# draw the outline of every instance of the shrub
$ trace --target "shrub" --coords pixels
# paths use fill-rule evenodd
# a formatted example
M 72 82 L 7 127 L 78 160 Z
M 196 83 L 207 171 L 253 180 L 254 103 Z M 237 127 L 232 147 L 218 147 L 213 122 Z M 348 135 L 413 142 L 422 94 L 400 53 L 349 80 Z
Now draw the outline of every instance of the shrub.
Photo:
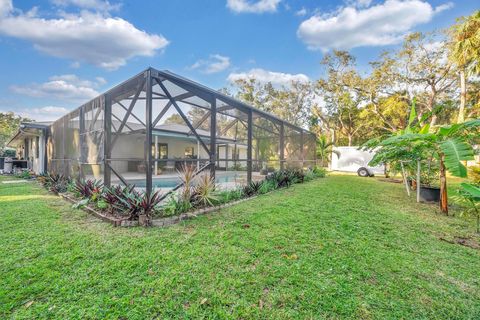
M 182 200 L 185 202 L 190 202 L 192 194 L 193 185 L 193 181 L 195 177 L 195 167 L 192 165 L 184 163 L 182 165 L 180 170 L 177 170 L 180 179 L 183 184 L 183 186 L 181 194 Z
M 477 233 L 480 233 L 480 188 L 473 184 L 462 183 L 457 195 L 453 197 L 454 201 L 463 206 L 463 210 L 461 213 L 462 216 L 473 217 L 476 219 L 476 229 Z
M 140 205 L 142 198 L 138 192 L 134 190 L 134 187 L 127 187 L 122 189 L 120 193 L 116 194 L 117 200 L 114 205 L 117 212 L 122 215 L 127 217 L 128 219 L 133 220 L 138 219 L 138 216 L 142 208 Z
M 324 168 L 320 168 L 315 166 L 312 171 L 317 178 L 322 178 L 326 177 L 327 173 L 326 169 Z
M 90 199 L 93 201 L 97 201 L 99 198 L 102 192 L 103 187 L 103 183 L 101 181 L 93 180 L 77 180 L 75 183 L 74 192 L 78 195 L 84 198 Z
M 67 187 L 70 181 L 69 178 L 63 175 L 54 173 L 48 173 L 47 172 L 45 180 L 46 178 L 45 186 L 51 191 L 55 193 L 63 193 L 67 191 Z
M 28 170 L 25 170 L 15 174 L 16 177 L 18 178 L 27 180 L 32 178 L 36 175 L 34 173 Z
M 304 181 L 310 181 L 316 178 L 316 176 L 313 171 L 313 170 L 310 170 L 310 169 L 305 172 Z
M 243 188 L 238 188 L 234 189 L 226 190 L 217 193 L 218 201 L 219 203 L 223 204 L 242 199 L 244 197 Z
M 175 195 L 171 195 L 168 199 L 162 208 L 163 212 L 168 216 L 173 215 L 178 215 L 185 212 L 189 211 L 193 207 L 190 201 L 184 201 L 181 196 Z
M 155 191 L 157 192 L 151 192 L 150 194 L 144 193 L 142 195 L 139 204 L 143 214 L 149 219 L 151 218 L 154 208 L 160 203 L 161 199 L 160 195 L 160 191 Z
M 197 185 L 193 189 L 191 200 L 192 205 L 195 206 L 199 205 L 204 206 L 208 206 L 208 205 L 212 206 L 218 202 L 218 198 L 215 192 L 215 183 L 214 179 L 207 174 L 202 174 L 199 178 Z
M 276 189 L 276 182 L 267 180 L 264 180 L 261 184 L 261 185 L 258 192 L 259 194 L 263 194 L 267 193 Z
M 253 181 L 243 187 L 243 193 L 245 197 L 250 197 L 255 195 L 256 193 L 257 195 L 262 184 L 262 182 L 259 182 Z
M 469 176 L 470 176 L 473 183 L 474 184 L 480 186 L 480 166 L 473 166 L 469 168 Z
M 294 181 L 294 174 L 290 171 L 285 170 L 281 170 L 272 173 L 266 177 L 266 180 L 275 183 L 277 188 L 289 187 Z

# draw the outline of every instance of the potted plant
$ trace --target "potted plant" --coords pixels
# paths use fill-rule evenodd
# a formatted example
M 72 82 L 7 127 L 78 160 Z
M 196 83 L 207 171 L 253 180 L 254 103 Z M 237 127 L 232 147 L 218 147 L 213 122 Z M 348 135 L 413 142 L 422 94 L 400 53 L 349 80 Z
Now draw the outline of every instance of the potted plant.
M 431 161 L 429 161 L 426 168 L 422 168 L 421 172 L 420 181 L 421 182 L 420 187 L 420 201 L 425 202 L 440 202 L 439 172 L 439 168 L 438 164 Z

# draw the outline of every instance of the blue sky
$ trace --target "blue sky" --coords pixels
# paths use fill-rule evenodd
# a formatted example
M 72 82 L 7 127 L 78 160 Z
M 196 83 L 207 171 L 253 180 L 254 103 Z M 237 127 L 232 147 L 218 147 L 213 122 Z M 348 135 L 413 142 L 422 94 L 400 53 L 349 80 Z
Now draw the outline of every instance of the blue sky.
M 325 53 L 333 49 L 348 49 L 357 57 L 359 66 L 368 71 L 368 62 L 375 59 L 381 51 L 394 48 L 405 34 L 414 31 L 428 31 L 446 27 L 454 22 L 456 17 L 470 14 L 479 7 L 478 2 L 471 0 L 348 0 L 328 1 L 298 0 L 159 0 L 155 1 L 111 0 L 54 0 L 32 1 L 0 0 L 0 111 L 12 111 L 40 120 L 53 119 L 149 66 L 170 70 L 217 89 L 229 85 L 229 80 L 254 75 L 264 80 L 284 84 L 291 80 L 314 80 L 322 76 L 322 69 L 319 63 Z

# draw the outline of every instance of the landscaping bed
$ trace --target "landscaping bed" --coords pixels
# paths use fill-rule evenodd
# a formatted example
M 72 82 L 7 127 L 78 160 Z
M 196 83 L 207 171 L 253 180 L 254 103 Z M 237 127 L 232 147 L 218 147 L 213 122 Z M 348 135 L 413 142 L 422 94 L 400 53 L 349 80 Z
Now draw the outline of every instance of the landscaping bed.
M 38 182 L 48 190 L 71 202 L 74 208 L 80 208 L 115 226 L 129 227 L 134 226 L 152 226 L 163 227 L 235 204 L 260 194 L 264 194 L 280 188 L 287 188 L 296 183 L 301 183 L 326 176 L 325 169 L 316 168 L 304 170 L 300 169 L 289 169 L 272 172 L 261 181 L 252 181 L 250 184 L 232 189 L 222 190 L 216 186 L 214 180 L 206 173 L 197 176 L 193 166 L 184 166 L 179 173 L 179 177 L 183 184 L 179 190 L 163 197 L 159 190 L 150 194 L 136 190 L 135 185 L 105 187 L 101 181 L 95 180 L 72 180 L 65 176 L 52 173 L 47 173 L 36 178 Z

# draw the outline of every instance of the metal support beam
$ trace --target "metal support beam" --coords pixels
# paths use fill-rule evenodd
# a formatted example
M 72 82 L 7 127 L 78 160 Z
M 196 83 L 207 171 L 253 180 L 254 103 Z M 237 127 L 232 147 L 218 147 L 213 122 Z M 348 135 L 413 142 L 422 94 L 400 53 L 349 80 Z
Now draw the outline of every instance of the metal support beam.
M 103 158 L 104 166 L 104 184 L 107 188 L 111 186 L 111 169 L 110 165 L 111 151 L 111 136 L 112 116 L 111 118 L 112 113 L 111 106 L 112 108 L 111 98 L 109 94 L 105 94 L 104 97 L 104 160 Z
M 162 82 L 157 82 L 170 100 L 176 109 L 177 111 L 189 128 L 194 134 L 202 146 L 208 154 L 210 154 L 210 150 L 209 149 L 201 138 L 193 127 L 189 120 L 185 115 L 181 109 L 165 87 Z
M 280 167 L 283 171 L 284 167 L 285 158 L 284 155 L 284 148 L 285 150 L 284 143 L 284 125 L 282 122 L 279 129 L 280 133 Z
M 131 117 L 132 115 L 138 122 L 139 120 L 139 123 L 146 127 L 146 124 L 133 113 L 131 113 Z M 117 100 L 113 101 L 115 103 L 119 105 L 127 112 L 128 112 L 128 108 L 125 106 L 119 101 L 115 101 Z M 139 100 L 139 98 L 136 99 Z
M 94 100 L 93 105 L 92 111 L 95 107 L 95 106 L 97 107 L 97 111 L 94 116 L 92 121 L 91 122 L 89 126 L 89 131 L 93 131 L 94 129 L 94 125 L 96 121 L 97 121 L 100 114 L 102 110 L 102 107 L 96 103 L 97 101 L 98 100 Z M 81 108 L 80 111 L 80 115 L 85 113 L 85 108 Z
M 248 110 L 248 118 L 247 122 L 248 126 L 247 141 L 247 183 L 250 184 L 252 180 L 252 152 L 253 132 L 253 127 L 252 110 Z
M 121 133 L 127 122 L 129 117 L 132 112 L 135 105 L 140 94 L 143 90 L 143 88 L 145 84 L 145 78 L 141 83 L 141 84 L 137 90 L 134 97 L 131 102 L 129 107 L 119 128 L 117 132 L 117 134 L 112 142 L 112 147 L 116 142 L 116 141 Z M 112 104 L 112 102 L 109 103 Z
M 146 193 L 149 195 L 152 191 L 152 154 L 151 150 L 152 140 L 152 83 L 151 70 L 149 69 L 146 73 L 146 108 L 145 112 L 146 116 L 146 136 L 144 150 L 145 154 L 146 170 Z
M 216 137 L 217 133 L 216 126 L 217 128 L 216 117 L 217 113 L 216 100 L 215 96 L 212 95 L 211 105 L 210 128 L 210 154 L 209 152 L 210 159 L 210 177 L 215 180 L 215 173 L 217 153 L 216 142 Z
M 228 171 L 228 167 L 229 151 L 229 145 L 230 144 L 226 143 L 225 148 L 225 171 Z
M 219 136 L 224 136 L 228 131 L 230 129 L 239 122 L 238 121 L 237 119 L 236 119 L 231 122 L 224 128 L 222 130 L 219 134 Z
M 79 110 L 80 110 L 79 115 L 79 127 L 80 159 L 80 163 L 86 162 L 86 158 L 87 158 L 85 150 L 86 136 L 85 137 L 86 132 L 85 123 L 85 106 L 81 106 Z M 82 165 L 81 164 L 79 169 L 80 178 L 85 179 Z
M 301 131 L 300 138 L 301 154 L 301 163 L 303 169 L 304 163 L 304 133 L 302 129 Z

